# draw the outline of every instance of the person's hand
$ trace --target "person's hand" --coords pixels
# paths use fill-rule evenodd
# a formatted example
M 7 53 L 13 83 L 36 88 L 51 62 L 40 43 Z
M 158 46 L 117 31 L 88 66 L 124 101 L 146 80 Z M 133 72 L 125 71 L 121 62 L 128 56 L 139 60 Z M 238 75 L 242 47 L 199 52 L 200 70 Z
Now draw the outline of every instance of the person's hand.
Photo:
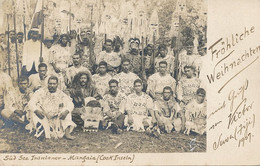
M 68 114 L 69 112 L 67 109 L 66 111 L 60 114 L 59 119 L 64 120 Z
M 43 119 L 45 116 L 43 112 L 39 110 L 35 110 L 34 113 L 41 119 Z

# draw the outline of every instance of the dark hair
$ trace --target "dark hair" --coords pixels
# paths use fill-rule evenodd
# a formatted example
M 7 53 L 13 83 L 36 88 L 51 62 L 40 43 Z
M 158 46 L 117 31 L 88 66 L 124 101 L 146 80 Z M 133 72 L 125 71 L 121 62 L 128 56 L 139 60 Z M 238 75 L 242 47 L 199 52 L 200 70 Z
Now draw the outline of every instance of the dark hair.
M 50 80 L 56 80 L 57 84 L 58 82 L 58 77 L 54 76 L 50 76 L 48 80 L 48 84 Z
M 163 88 L 163 92 L 166 90 L 170 90 L 172 94 L 173 92 L 173 91 L 171 87 L 169 86 L 167 86 Z
M 161 44 L 158 46 L 158 50 L 163 49 L 167 49 L 166 45 L 165 44 Z
M 205 96 L 206 95 L 206 91 L 202 88 L 198 88 L 198 90 L 196 92 L 197 96 L 199 94 L 203 94 Z
M 43 67 L 45 67 L 47 70 L 47 65 L 44 63 L 40 63 L 38 66 L 38 68 Z
M 189 68 L 193 70 L 195 70 L 195 67 L 191 65 L 186 65 L 185 64 L 184 69 Z
M 144 84 L 143 83 L 141 79 L 137 79 L 134 81 L 134 86 L 137 82 L 138 83 Z
M 18 32 L 17 35 L 23 35 L 23 32 Z
M 105 61 L 101 61 L 98 66 L 103 66 L 107 67 L 107 63 Z
M 119 82 L 117 80 L 113 79 L 111 79 L 108 84 L 111 85 L 109 84 L 116 83 L 118 85 Z
M 67 34 L 63 34 L 61 35 L 60 35 L 59 39 L 59 43 L 61 43 L 62 38 L 65 37 L 67 38 L 67 42 L 71 41 L 70 40 L 69 36 Z
M 110 39 L 106 39 L 105 42 L 106 45 L 108 41 L 109 42 L 112 44 L 113 44 L 113 41 Z
M 81 54 L 78 53 L 80 52 L 77 52 L 73 54 L 72 57 L 75 55 L 79 55 L 80 57 L 81 58 L 82 58 Z
M 160 61 L 159 63 L 159 67 L 161 64 L 166 64 L 166 67 L 168 65 L 166 61 Z
M 131 63 L 131 61 L 129 59 L 125 58 L 121 61 L 121 64 L 125 63 L 123 62 L 127 62 Z
M 25 81 L 25 79 L 28 83 L 29 81 L 29 80 L 28 76 L 22 75 L 19 77 L 19 82 Z

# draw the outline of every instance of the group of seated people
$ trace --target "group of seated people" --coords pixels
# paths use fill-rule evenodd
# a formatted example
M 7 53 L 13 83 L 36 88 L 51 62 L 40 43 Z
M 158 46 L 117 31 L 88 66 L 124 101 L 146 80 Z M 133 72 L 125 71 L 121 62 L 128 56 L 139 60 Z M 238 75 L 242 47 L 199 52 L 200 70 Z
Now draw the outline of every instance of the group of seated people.
M 99 62 L 97 69 L 97 74 L 92 75 L 88 68 L 81 66 L 82 56 L 77 53 L 72 55 L 73 66 L 66 68 L 62 74 L 54 74 L 48 71 L 48 65 L 44 63 L 38 64 L 38 73 L 27 76 L 23 75 L 19 77 L 18 87 L 13 87 L 11 77 L 4 72 L 0 72 L 0 127 L 4 127 L 15 124 L 22 124 L 29 132 L 34 134 L 38 138 L 42 137 L 49 138 L 62 138 L 73 139 L 76 137 L 71 134 L 75 128 L 85 131 L 96 131 L 109 129 L 114 133 L 119 133 L 122 131 L 134 131 L 157 135 L 174 131 L 188 134 L 192 131 L 202 135 L 206 132 L 206 91 L 202 88 L 200 79 L 196 77 L 196 70 L 194 66 L 190 65 L 184 66 L 184 76 L 177 82 L 167 71 L 168 63 L 163 60 L 158 63 L 158 71 L 150 76 L 145 83 L 139 76 L 130 70 L 131 66 L 131 61 L 125 57 L 121 62 L 121 71 L 115 74 L 108 73 L 108 64 L 103 60 Z

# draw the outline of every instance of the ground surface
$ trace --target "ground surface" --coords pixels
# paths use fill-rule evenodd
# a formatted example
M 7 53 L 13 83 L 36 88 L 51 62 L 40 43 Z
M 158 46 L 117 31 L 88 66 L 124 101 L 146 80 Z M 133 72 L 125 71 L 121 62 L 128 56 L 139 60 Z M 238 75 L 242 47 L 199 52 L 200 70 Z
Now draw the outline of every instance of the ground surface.
M 0 153 L 163 153 L 186 152 L 206 152 L 206 135 L 201 136 L 193 133 L 189 136 L 183 134 L 177 133 L 165 134 L 161 135 L 159 139 L 154 137 L 150 137 L 144 133 L 130 132 L 123 132 L 120 134 L 112 134 L 111 131 L 102 131 L 90 133 L 77 131 L 73 132 L 73 135 L 77 137 L 73 141 L 62 138 L 57 140 L 53 139 L 49 139 L 41 141 L 37 139 L 25 131 L 20 128 L 13 129 L 9 128 L 0 129 Z

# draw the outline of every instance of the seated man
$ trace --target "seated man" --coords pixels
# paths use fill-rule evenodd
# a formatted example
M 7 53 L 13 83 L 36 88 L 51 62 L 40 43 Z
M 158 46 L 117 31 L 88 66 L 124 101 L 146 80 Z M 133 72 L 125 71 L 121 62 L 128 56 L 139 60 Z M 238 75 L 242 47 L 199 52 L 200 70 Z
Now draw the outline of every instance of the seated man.
M 29 87 L 31 90 L 31 91 L 35 92 L 37 90 L 42 87 L 46 87 L 47 85 L 48 78 L 47 71 L 47 65 L 44 63 L 42 63 L 38 65 L 38 71 L 39 73 L 31 75 L 29 78 Z
M 158 72 L 154 74 L 149 77 L 147 82 L 148 86 L 146 92 L 155 100 L 160 99 L 162 96 L 163 92 L 163 88 L 167 86 L 173 87 L 172 88 L 174 93 L 173 95 L 175 98 L 175 92 L 176 82 L 174 78 L 168 73 L 167 72 L 167 65 L 168 65 L 166 61 L 160 61 L 159 64 L 159 72 Z
M 133 89 L 133 84 L 136 79 L 140 79 L 139 78 L 135 73 L 130 72 L 130 60 L 128 59 L 123 59 L 121 64 L 122 72 L 121 72 L 113 77 L 115 79 L 119 82 L 119 91 L 126 94 L 127 95 L 131 94 L 134 90 Z
M 48 80 L 48 88 L 42 88 L 37 91 L 32 97 L 28 104 L 30 116 L 29 114 L 29 120 L 30 122 L 27 127 L 31 132 L 34 128 L 36 132 L 35 136 L 37 137 L 44 136 L 42 135 L 44 132 L 45 138 L 52 138 L 50 137 L 59 138 L 65 137 L 68 139 L 74 139 L 74 137 L 70 135 L 76 125 L 72 121 L 71 113 L 73 109 L 73 104 L 71 98 L 61 91 L 62 90 L 57 89 L 58 85 L 58 78 L 55 76 L 51 76 Z
M 0 83 L 0 128 L 4 126 L 8 126 L 10 127 L 13 123 L 14 122 L 21 122 L 17 119 L 19 119 L 19 117 L 22 113 L 18 110 L 16 110 L 15 90 L 14 89 L 10 76 L 5 73 L 1 71 L 0 72 L 0 78 L 1 76 Z
M 185 126 L 186 128 L 184 133 L 189 134 L 191 130 L 201 135 L 205 133 L 206 131 L 206 119 L 207 104 L 205 99 L 206 93 L 205 89 L 199 88 L 196 93 L 196 97 L 186 106 L 185 111 L 185 120 L 186 118 Z
M 177 87 L 177 98 L 179 102 L 181 102 L 180 104 L 182 108 L 186 105 L 195 97 L 197 89 L 200 88 L 201 80 L 195 76 L 195 68 L 192 66 L 185 66 L 184 69 L 186 77 L 183 76 L 180 80 Z
M 139 79 L 138 79 L 134 81 L 134 88 L 135 92 L 131 94 L 127 97 L 127 101 L 125 107 L 126 112 L 128 116 L 128 126 L 134 130 L 137 131 L 142 132 L 147 130 L 148 129 L 152 128 L 152 123 L 155 123 L 156 121 L 153 108 L 154 108 L 154 104 L 152 98 L 148 95 L 146 93 L 142 92 L 143 86 L 143 82 Z
M 33 92 L 28 88 L 29 84 L 29 80 L 27 76 L 20 76 L 18 85 L 19 87 L 15 89 L 16 108 L 17 112 L 18 110 L 19 119 L 20 123 L 24 124 L 26 120 L 24 115 L 25 115 L 28 110 L 27 106 L 33 94 Z
M 100 99 L 102 98 L 98 93 L 96 88 L 93 83 L 91 78 L 91 74 L 88 72 L 79 72 L 74 78 L 73 82 L 72 83 L 72 87 L 68 92 L 71 98 L 73 99 L 74 109 L 72 113 L 72 118 L 75 123 L 79 126 L 83 126 L 84 122 L 80 116 L 84 110 L 84 106 L 87 104 L 84 102 L 87 97 L 93 97 L 99 100 Z
M 109 83 L 108 85 L 109 81 L 113 78 L 112 77 L 111 75 L 107 73 L 107 63 L 103 61 L 101 61 L 98 66 L 98 74 L 94 74 L 92 78 L 93 80 L 93 82 L 96 86 L 98 93 L 102 96 L 104 96 L 108 90 L 109 88 Z
M 167 86 L 163 88 L 163 97 L 159 100 L 155 101 L 155 116 L 157 120 L 161 133 L 169 133 L 171 132 L 173 128 L 178 132 L 182 129 L 180 128 L 184 128 L 184 122 L 182 119 L 184 118 L 184 114 L 183 111 L 180 110 L 180 106 L 178 104 L 175 100 L 173 96 L 173 92 L 171 87 Z
M 124 118 L 125 120 L 124 112 L 124 108 L 126 100 L 126 95 L 123 93 L 119 92 L 118 81 L 114 79 L 111 79 L 109 82 L 109 93 L 104 96 L 103 99 L 103 104 L 105 116 L 105 120 L 103 124 L 104 129 L 106 126 L 107 128 L 107 123 L 112 122 L 113 122 L 114 126 L 112 128 L 112 132 L 118 133 L 118 126 L 119 128 L 119 129 L 123 129 L 124 125 Z

